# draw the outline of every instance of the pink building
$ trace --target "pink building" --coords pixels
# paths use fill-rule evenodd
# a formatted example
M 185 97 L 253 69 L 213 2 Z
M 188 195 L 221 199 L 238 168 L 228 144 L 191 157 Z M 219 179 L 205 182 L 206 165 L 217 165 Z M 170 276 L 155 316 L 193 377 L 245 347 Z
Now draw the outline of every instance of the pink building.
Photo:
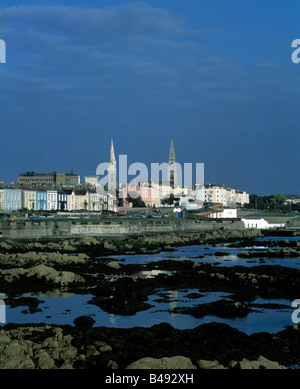
M 137 198 L 138 197 L 140 196 L 143 202 L 149 207 L 155 206 L 159 206 L 160 204 L 160 200 L 159 191 L 157 188 L 151 187 L 146 183 L 141 185 L 139 184 L 135 184 L 137 185 L 133 188 L 128 184 L 127 183 L 126 187 L 122 188 L 123 206 L 125 207 L 129 206 L 129 202 L 126 200 L 128 196 L 128 193 L 133 192 L 137 192 L 138 194 Z

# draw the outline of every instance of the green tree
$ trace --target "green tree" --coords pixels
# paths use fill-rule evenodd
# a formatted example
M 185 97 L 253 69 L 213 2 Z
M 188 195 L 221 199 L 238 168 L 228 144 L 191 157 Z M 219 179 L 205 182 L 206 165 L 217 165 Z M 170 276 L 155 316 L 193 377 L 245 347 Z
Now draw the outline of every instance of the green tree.
M 282 209 L 286 208 L 284 206 L 284 204 L 286 201 L 286 197 L 284 195 L 280 194 L 275 194 L 271 196 L 270 202 L 274 210 Z
M 170 194 L 170 196 L 162 199 L 161 202 L 162 205 L 173 205 L 174 199 L 174 194 Z
M 285 196 L 281 194 L 275 194 L 271 196 L 259 196 L 255 194 L 251 194 L 249 197 L 249 204 L 245 204 L 243 208 L 272 211 L 277 210 L 287 210 L 288 206 L 285 204 L 286 200 Z
M 136 196 L 130 196 L 130 193 L 129 193 L 127 198 L 126 199 L 128 202 L 133 204 L 132 206 L 135 208 L 139 207 L 142 208 L 146 207 L 146 205 L 142 199 L 141 200 L 141 196 L 140 196 L 136 198 Z

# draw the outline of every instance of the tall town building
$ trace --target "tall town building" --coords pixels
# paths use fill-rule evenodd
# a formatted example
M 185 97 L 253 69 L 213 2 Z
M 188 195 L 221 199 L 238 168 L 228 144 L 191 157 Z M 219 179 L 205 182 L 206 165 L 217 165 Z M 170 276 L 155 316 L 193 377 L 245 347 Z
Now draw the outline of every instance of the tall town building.
M 80 184 L 80 176 L 75 174 L 74 175 L 72 170 L 71 173 L 60 173 L 56 172 L 48 173 L 41 173 L 29 172 L 22 174 L 20 174 L 17 180 L 18 184 L 22 185 L 43 186 L 74 186 Z
M 117 185 L 117 168 L 114 149 L 113 142 L 113 140 L 111 140 L 111 145 L 109 161 L 108 170 L 108 192 L 113 195 L 115 196 L 116 195 Z
M 99 179 L 97 175 L 89 175 L 84 177 L 85 181 L 85 184 L 88 185 L 96 187 L 98 186 Z
M 177 185 L 177 171 L 175 154 L 175 150 L 174 145 L 173 138 L 171 138 L 171 142 L 169 155 L 168 168 L 168 180 L 170 184 L 170 187 L 174 189 Z

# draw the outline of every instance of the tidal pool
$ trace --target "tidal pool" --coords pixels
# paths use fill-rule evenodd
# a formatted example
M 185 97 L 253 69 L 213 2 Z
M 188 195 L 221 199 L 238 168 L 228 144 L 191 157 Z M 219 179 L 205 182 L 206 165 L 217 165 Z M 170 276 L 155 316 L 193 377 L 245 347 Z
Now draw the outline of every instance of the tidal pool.
M 18 324 L 33 323 L 41 323 L 61 325 L 65 324 L 74 325 L 73 321 L 77 316 L 86 315 L 92 316 L 95 321 L 94 326 L 106 326 L 118 328 L 147 327 L 164 322 L 171 324 L 174 328 L 181 329 L 190 329 L 205 323 L 214 322 L 225 323 L 247 334 L 264 331 L 265 332 L 275 333 L 282 330 L 288 325 L 293 325 L 291 318 L 292 311 L 290 300 L 272 300 L 258 299 L 251 303 L 260 304 L 284 304 L 288 308 L 255 308 L 256 312 L 249 313 L 246 317 L 242 318 L 225 319 L 215 316 L 208 315 L 200 318 L 196 318 L 190 315 L 170 312 L 174 307 L 191 307 L 195 305 L 217 301 L 229 297 L 226 293 L 202 293 L 197 289 L 173 290 L 167 290 L 161 289 L 149 297 L 148 301 L 153 307 L 130 316 L 126 316 L 111 314 L 105 312 L 95 305 L 87 303 L 92 299 L 93 295 L 89 294 L 64 294 L 60 295 L 42 294 L 24 294 L 18 297 L 33 297 L 43 301 L 38 305 L 42 312 L 29 313 L 28 307 L 24 306 L 20 306 L 13 308 L 6 305 L 6 323 L 14 323 Z M 192 298 L 188 296 L 198 296 L 200 297 Z
M 147 327 L 164 322 L 171 324 L 176 329 L 190 329 L 205 323 L 214 322 L 225 323 L 247 334 L 258 332 L 263 332 L 275 333 L 282 330 L 287 326 L 293 326 L 291 300 L 269 300 L 257 299 L 251 303 L 256 304 L 284 304 L 286 308 L 272 307 L 259 307 L 245 317 L 241 318 L 227 319 L 209 315 L 199 318 L 186 314 L 170 312 L 174 307 L 192 307 L 199 304 L 212 302 L 231 297 L 223 292 L 203 293 L 199 289 L 171 290 L 159 289 L 146 301 L 153 306 L 145 311 L 138 312 L 134 315 L 126 316 L 107 313 L 95 305 L 87 303 L 93 298 L 93 294 L 81 294 L 63 293 L 57 289 L 44 294 L 23 294 L 18 297 L 32 297 L 43 301 L 39 303 L 40 312 L 30 313 L 28 306 L 19 306 L 13 307 L 7 304 L 5 310 L 6 323 L 22 324 L 29 323 L 41 323 L 61 325 L 67 324 L 72 325 L 75 318 L 84 315 L 91 315 L 96 322 L 93 326 L 106 326 L 120 328 L 130 328 L 138 326 Z M 229 247 L 230 243 L 211 245 L 199 245 L 175 247 L 170 251 L 164 251 L 154 254 L 109 256 L 120 261 L 125 264 L 143 264 L 163 260 L 190 260 L 200 262 L 215 263 L 216 266 L 243 266 L 250 267 L 262 265 L 277 265 L 295 268 L 300 268 L 300 258 L 240 258 L 236 255 L 241 251 L 260 248 L 263 252 L 266 248 L 259 244 L 263 240 L 280 240 L 285 239 L 299 241 L 300 237 L 267 237 L 255 239 L 257 246 L 246 248 Z M 163 271 L 157 270 L 152 270 L 141 274 L 145 277 L 155 276 Z M 1 299 L 5 302 L 6 295 L 0 294 Z M 216 252 L 223 252 L 227 255 L 215 255 Z M 140 272 L 137 276 L 141 276 Z
M 266 237 L 262 238 L 256 238 L 257 246 L 252 246 L 239 248 L 235 247 L 229 247 L 230 243 L 224 243 L 212 245 L 205 244 L 203 245 L 197 245 L 173 247 L 171 251 L 163 251 L 153 254 L 141 254 L 113 256 L 108 257 L 121 261 L 125 264 L 144 264 L 164 260 L 190 260 L 199 262 L 214 263 L 218 266 L 224 266 L 228 267 L 237 266 L 242 266 L 249 267 L 263 265 L 278 265 L 286 267 L 300 268 L 300 258 L 270 258 L 264 257 L 263 252 L 268 250 L 270 248 L 259 245 L 261 240 L 281 240 L 286 239 L 295 241 L 299 241 L 300 237 Z M 253 258 L 243 258 L 236 256 L 242 251 L 250 251 L 253 250 L 261 250 L 261 257 Z M 216 253 L 220 253 L 222 252 L 226 255 L 213 255 Z

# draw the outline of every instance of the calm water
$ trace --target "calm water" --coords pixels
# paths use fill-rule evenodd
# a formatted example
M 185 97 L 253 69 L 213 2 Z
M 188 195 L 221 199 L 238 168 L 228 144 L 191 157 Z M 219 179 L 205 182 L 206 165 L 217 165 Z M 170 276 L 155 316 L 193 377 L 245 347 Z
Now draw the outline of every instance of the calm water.
M 255 308 L 258 312 L 249 313 L 245 318 L 225 319 L 214 316 L 206 316 L 202 318 L 195 318 L 189 315 L 169 313 L 168 309 L 176 307 L 189 307 L 203 303 L 216 301 L 227 297 L 228 295 L 222 292 L 218 293 L 200 293 L 205 296 L 190 298 L 187 294 L 200 292 L 196 289 L 175 290 L 158 290 L 155 295 L 149 296 L 148 302 L 154 306 L 146 311 L 139 312 L 131 316 L 108 314 L 95 305 L 87 303 L 94 295 L 64 294 L 57 290 L 44 294 L 37 295 L 33 294 L 27 294 L 19 297 L 35 297 L 43 301 L 39 306 L 43 311 L 30 314 L 27 306 L 12 308 L 6 305 L 6 323 L 22 323 L 73 324 L 73 320 L 80 315 L 91 315 L 96 322 L 94 326 L 105 326 L 127 328 L 138 326 L 147 327 L 163 322 L 169 323 L 174 327 L 180 329 L 193 328 L 204 323 L 219 322 L 228 324 L 232 327 L 249 334 L 262 331 L 273 333 L 283 330 L 286 325 L 293 325 L 291 319 L 292 309 L 290 300 L 270 300 L 258 299 L 253 303 L 274 303 L 287 305 L 287 308 L 279 309 L 269 309 Z M 189 260 L 219 264 L 216 266 L 233 266 L 238 265 L 250 267 L 262 264 L 258 258 L 244 259 L 237 257 L 238 252 L 247 248 L 237 249 L 228 247 L 227 243 L 213 246 L 209 245 L 176 247 L 174 251 L 150 255 L 114 256 L 115 259 L 126 260 L 122 263 L 132 263 L 139 264 L 166 259 Z M 287 266 L 295 268 L 300 268 L 300 258 L 290 259 L 277 259 L 265 259 L 264 264 Z M 206 254 L 212 254 L 217 251 L 228 251 L 229 255 L 220 257 Z M 288 239 L 300 240 L 300 237 L 289 238 L 285 237 L 271 237 L 272 240 Z M 168 297 L 168 302 L 164 302 L 160 294 Z M 260 248 L 258 239 L 256 248 Z M 197 258 L 202 254 L 205 258 Z M 0 296 L 0 298 L 5 299 L 5 295 Z M 249 251 L 255 248 L 250 246 Z M 266 248 L 261 247 L 262 252 Z M 294 297 L 300 298 L 300 295 Z
M 300 237 L 269 237 L 267 238 L 257 238 L 257 246 L 238 248 L 227 247 L 231 244 L 229 243 L 213 245 L 199 245 L 176 247 L 174 251 L 165 251 L 157 254 L 153 254 L 110 256 L 112 258 L 124 261 L 125 264 L 143 264 L 166 259 L 187 260 L 185 259 L 192 260 L 199 262 L 214 263 L 220 266 L 244 266 L 249 267 L 261 265 L 277 265 L 295 268 L 300 268 L 300 258 L 266 258 L 262 262 L 263 252 L 268 250 L 268 248 L 260 245 L 259 244 L 261 240 L 281 240 L 286 239 L 296 241 L 300 241 Z M 262 254 L 260 258 L 241 258 L 236 255 L 242 251 L 249 251 L 251 250 L 260 250 Z M 222 256 L 213 256 L 214 252 L 228 252 L 230 255 Z M 204 256 L 204 258 L 199 258 L 199 256 Z

